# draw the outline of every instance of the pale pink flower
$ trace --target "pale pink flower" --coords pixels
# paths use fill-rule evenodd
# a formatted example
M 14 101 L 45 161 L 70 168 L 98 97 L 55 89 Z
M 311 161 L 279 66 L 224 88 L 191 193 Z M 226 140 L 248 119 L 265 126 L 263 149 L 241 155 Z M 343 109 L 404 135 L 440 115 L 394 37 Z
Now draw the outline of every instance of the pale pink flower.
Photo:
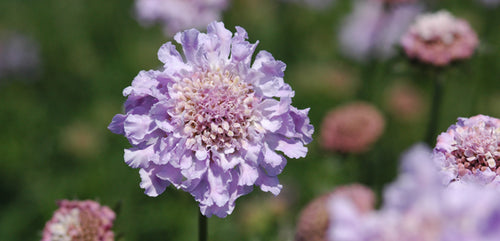
M 476 34 L 465 20 L 456 18 L 444 9 L 435 13 L 428 14 L 424 14 L 418 17 L 415 22 L 401 39 L 401 43 L 407 55 L 411 58 L 416 58 L 423 62 L 438 66 L 444 66 L 455 60 L 470 58 L 479 42 Z
M 325 117 L 321 126 L 320 143 L 324 149 L 343 152 L 362 152 L 368 150 L 371 144 L 375 142 L 379 138 L 383 132 L 385 124 L 384 118 L 378 109 L 370 104 L 362 102 L 355 102 L 340 107 L 329 112 L 326 117 Z
M 88 200 L 84 201 L 76 201 L 62 200 L 58 202 L 59 208 L 54 214 L 51 220 L 46 223 L 43 234 L 42 241 L 114 241 L 114 234 L 111 229 L 115 218 L 115 213 L 108 207 L 99 205 L 97 202 Z

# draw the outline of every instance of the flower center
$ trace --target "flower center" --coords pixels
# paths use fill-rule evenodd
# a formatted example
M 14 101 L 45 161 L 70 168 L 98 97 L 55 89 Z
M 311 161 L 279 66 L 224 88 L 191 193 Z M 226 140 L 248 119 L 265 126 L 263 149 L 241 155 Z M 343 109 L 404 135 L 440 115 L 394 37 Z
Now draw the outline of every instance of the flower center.
M 249 137 L 248 130 L 253 124 L 256 119 L 254 115 L 254 109 L 257 99 L 254 95 L 254 91 L 250 85 L 242 81 L 238 75 L 234 75 L 227 71 L 208 71 L 194 74 L 189 78 L 184 78 L 172 87 L 179 92 L 175 108 L 176 114 L 181 118 L 184 125 L 184 132 L 189 136 L 186 143 L 187 147 L 194 150 L 202 147 L 207 149 L 212 148 L 231 151 L 240 147 L 242 142 Z
M 413 27 L 413 31 L 424 41 L 432 43 L 442 43 L 446 45 L 452 44 L 459 35 L 459 31 L 456 20 L 449 12 L 445 11 L 440 11 L 434 14 L 425 14 L 417 18 L 416 24 Z
M 455 137 L 455 143 L 453 147 L 457 148 L 451 153 L 456 157 L 459 168 L 459 175 L 461 176 L 466 173 L 460 170 L 468 169 L 475 173 L 478 171 L 485 171 L 488 169 L 499 174 L 500 170 L 499 165 L 500 167 L 500 127 L 495 126 L 484 122 L 480 122 L 475 125 L 468 127 L 457 128 L 457 133 Z
M 49 227 L 50 232 L 52 235 L 50 240 L 57 241 L 72 241 L 75 236 L 77 236 L 81 229 L 79 217 L 80 213 L 78 209 L 73 209 L 64 214 L 60 213 L 56 214 L 55 221 Z

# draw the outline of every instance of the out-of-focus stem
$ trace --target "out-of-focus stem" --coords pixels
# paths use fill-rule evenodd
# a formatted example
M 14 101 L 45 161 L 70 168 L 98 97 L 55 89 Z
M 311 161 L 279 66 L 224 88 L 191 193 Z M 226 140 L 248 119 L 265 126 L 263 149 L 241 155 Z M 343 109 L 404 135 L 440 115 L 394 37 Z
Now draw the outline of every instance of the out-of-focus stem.
M 425 141 L 430 147 L 434 147 L 436 135 L 439 114 L 440 114 L 441 103 L 442 101 L 444 80 L 440 76 L 438 70 L 436 74 L 436 71 L 433 76 L 434 80 L 434 91 L 431 105 L 431 109 L 428 127 L 427 131 L 427 135 Z
M 207 217 L 200 213 L 199 211 L 198 233 L 199 235 L 199 241 L 207 241 Z

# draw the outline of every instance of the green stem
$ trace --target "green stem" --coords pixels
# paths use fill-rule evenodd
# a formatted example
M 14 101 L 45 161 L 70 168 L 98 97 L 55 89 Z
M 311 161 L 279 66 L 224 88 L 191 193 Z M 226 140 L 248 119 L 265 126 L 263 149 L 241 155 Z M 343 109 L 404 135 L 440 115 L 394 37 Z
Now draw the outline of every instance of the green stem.
M 199 241 L 207 241 L 207 217 L 200 213 L 199 211 L 198 233 L 199 235 Z
M 430 118 L 428 126 L 427 135 L 425 140 L 427 144 L 431 147 L 433 147 L 435 143 L 436 134 L 437 131 L 438 117 L 440 113 L 443 91 L 443 84 L 444 81 L 441 77 L 440 79 L 439 72 L 432 77 L 436 77 L 434 79 L 434 90 L 431 109 L 430 116 Z

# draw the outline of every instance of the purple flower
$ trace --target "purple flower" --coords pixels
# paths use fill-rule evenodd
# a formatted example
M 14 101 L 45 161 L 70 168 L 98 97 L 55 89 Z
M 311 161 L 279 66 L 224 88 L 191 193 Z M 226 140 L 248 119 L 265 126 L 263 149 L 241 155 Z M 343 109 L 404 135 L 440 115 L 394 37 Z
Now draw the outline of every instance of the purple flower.
M 474 182 L 483 185 L 491 184 L 496 186 L 500 181 L 500 168 L 497 167 L 500 165 L 500 119 L 495 118 L 483 115 L 478 115 L 468 118 L 458 118 L 458 122 L 454 125 L 450 126 L 447 131 L 438 136 L 436 146 L 434 150 L 435 159 L 441 168 L 441 172 L 443 176 L 443 181 L 446 185 L 451 182 Z
M 2 32 L 0 35 L 0 79 L 5 77 L 16 76 L 32 77 L 36 75 L 39 69 L 39 65 L 40 59 L 38 45 L 35 40 L 21 34 L 6 32 Z
M 156 196 L 162 193 L 168 185 L 190 192 L 199 204 L 202 213 L 207 216 L 216 215 L 223 218 L 233 211 L 235 199 L 252 191 L 254 185 L 260 186 L 261 190 L 277 195 L 282 190 L 277 177 L 286 165 L 286 160 L 278 151 L 292 158 L 304 157 L 308 151 L 304 145 L 312 140 L 313 127 L 309 124 L 308 109 L 300 110 L 290 105 L 295 92 L 283 80 L 286 64 L 276 60 L 266 51 L 259 52 L 251 65 L 252 56 L 257 44 L 247 43 L 247 32 L 238 26 L 234 35 L 220 22 L 213 22 L 208 26 L 206 34 L 193 29 L 176 34 L 174 39 L 183 47 L 183 57 L 171 42 L 164 44 L 158 52 L 158 57 L 165 64 L 161 70 L 142 71 L 123 92 L 128 98 L 125 104 L 125 115 L 117 114 L 108 128 L 113 132 L 126 136 L 133 147 L 125 150 L 125 162 L 133 168 L 139 168 L 142 181 L 140 185 L 148 196 Z
M 171 36 L 181 30 L 189 28 L 200 28 L 205 26 L 215 20 L 219 20 L 221 13 L 228 5 L 228 0 L 136 0 L 136 11 L 139 21 L 146 25 L 150 25 L 153 23 L 158 22 L 163 25 L 165 33 Z
M 330 200 L 330 226 L 328 232 L 330 241 L 391 241 L 408 240 L 431 241 L 489 241 L 498 240 L 500 236 L 500 193 L 491 189 L 479 187 L 473 184 L 463 185 L 458 188 L 447 188 L 439 182 L 440 177 L 432 158 L 429 150 L 421 146 L 417 146 L 408 152 L 403 160 L 403 169 L 399 177 L 385 192 L 384 202 L 381 209 L 367 214 L 358 211 L 353 203 L 347 199 L 335 197 Z
M 100 206 L 97 202 L 88 200 L 84 201 L 74 201 L 62 200 L 58 202 L 59 207 L 54 214 L 51 220 L 46 223 L 43 234 L 42 241 L 62 241 L 85 240 L 114 241 L 114 234 L 111 229 L 115 218 L 115 213 L 109 208 L 105 206 Z
M 385 59 L 391 56 L 396 52 L 394 47 L 402 35 L 413 20 L 422 10 L 421 4 L 392 4 L 385 8 L 383 1 L 359 0 L 355 2 L 353 12 L 349 15 L 345 19 L 339 33 L 339 42 L 341 50 L 345 55 L 359 61 L 364 61 L 373 57 Z

